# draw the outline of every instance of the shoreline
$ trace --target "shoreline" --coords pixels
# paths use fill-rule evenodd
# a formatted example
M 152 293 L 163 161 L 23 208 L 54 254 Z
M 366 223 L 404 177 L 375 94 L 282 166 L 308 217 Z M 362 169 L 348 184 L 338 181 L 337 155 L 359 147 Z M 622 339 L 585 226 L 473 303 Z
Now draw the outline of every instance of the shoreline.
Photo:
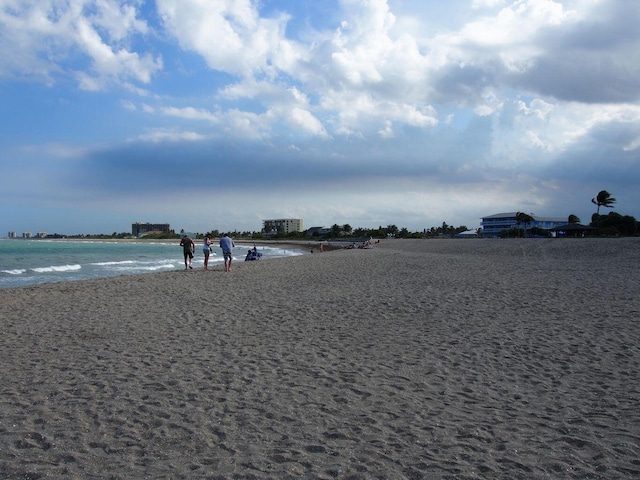
M 172 270 L 182 267 L 182 249 L 177 242 L 158 241 L 102 240 L 43 240 L 32 241 L 3 241 L 0 245 L 0 289 L 43 283 L 75 281 L 94 278 L 153 273 L 153 271 Z M 260 243 L 259 247 L 263 253 L 263 260 L 271 260 L 275 257 L 293 255 L 304 255 L 310 252 L 303 247 Z M 202 249 L 197 242 L 195 252 L 194 267 L 203 265 Z M 243 245 L 238 245 L 235 251 L 235 261 L 243 261 L 246 255 Z M 222 262 L 220 248 L 214 243 L 212 264 Z
M 272 479 L 317 478 L 496 478 L 634 478 L 640 475 L 640 414 L 637 407 L 640 403 L 640 300 L 637 295 L 640 239 L 529 239 L 490 241 L 462 240 L 447 241 L 389 240 L 370 250 L 345 250 L 234 265 L 233 271 L 175 271 L 0 290 L 0 314 L 3 330 L 0 346 L 3 416 L 0 426 L 0 470 L 5 478 L 101 478 L 106 471 L 114 478 L 249 478 Z

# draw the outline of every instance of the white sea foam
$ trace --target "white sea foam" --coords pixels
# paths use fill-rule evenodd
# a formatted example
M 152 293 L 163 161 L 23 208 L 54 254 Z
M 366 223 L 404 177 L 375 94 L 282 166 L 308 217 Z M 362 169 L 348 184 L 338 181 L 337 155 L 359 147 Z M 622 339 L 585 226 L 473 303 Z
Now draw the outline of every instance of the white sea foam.
M 140 270 L 153 271 L 161 270 L 166 269 L 174 269 L 176 268 L 175 264 L 171 263 L 167 263 L 169 264 L 150 265 L 145 267 L 139 267 Z
M 32 268 L 31 270 L 37 273 L 65 272 L 72 271 L 76 271 L 82 268 L 78 263 L 73 265 L 66 265 L 56 266 L 42 267 Z
M 278 247 L 263 246 L 256 249 L 263 252 L 267 255 L 276 256 L 296 256 L 303 255 L 303 252 L 298 249 Z
M 0 272 L 12 275 L 20 275 L 25 273 L 28 271 L 25 269 L 14 269 L 10 270 L 1 270 Z
M 133 264 L 137 263 L 137 262 L 133 260 L 130 260 L 126 261 L 115 261 L 101 262 L 93 263 L 90 265 L 99 266 L 111 266 L 118 265 Z
M 177 266 L 173 263 L 155 263 L 143 264 L 136 262 L 125 262 L 130 264 L 127 267 L 124 262 L 117 265 L 111 265 L 111 269 L 116 271 L 127 272 L 143 272 L 156 271 L 166 269 L 173 269 Z M 133 263 L 134 265 L 130 265 Z

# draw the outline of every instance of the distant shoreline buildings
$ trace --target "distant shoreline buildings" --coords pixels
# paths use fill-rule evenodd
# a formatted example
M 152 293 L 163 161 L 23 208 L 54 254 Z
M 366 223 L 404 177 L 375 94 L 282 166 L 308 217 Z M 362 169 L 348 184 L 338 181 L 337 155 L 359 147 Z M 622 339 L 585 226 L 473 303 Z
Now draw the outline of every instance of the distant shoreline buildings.
M 481 230 L 475 233 L 485 237 L 498 237 L 502 232 L 523 227 L 527 229 L 537 228 L 545 230 L 552 230 L 569 224 L 568 219 L 559 217 L 545 217 L 529 214 L 533 220 L 526 225 L 521 225 L 516 218 L 517 212 L 507 212 L 481 217 Z M 262 231 L 267 238 L 275 235 L 304 232 L 303 219 L 297 218 L 282 218 L 280 219 L 268 219 L 262 220 L 263 226 Z M 131 235 L 137 238 L 152 234 L 169 234 L 174 233 L 169 223 L 138 222 L 131 224 Z M 16 231 L 9 231 L 6 238 L 12 239 L 21 238 L 25 239 L 38 238 L 64 238 L 65 235 L 54 234 L 50 235 L 45 232 L 38 232 L 34 235 L 30 232 L 22 232 L 20 237 Z M 312 227 L 307 231 L 308 235 L 322 236 L 331 232 L 331 228 L 323 227 Z
M 155 233 L 171 233 L 170 224 L 156 224 L 148 223 L 137 222 L 132 224 L 132 236 L 137 237 Z
M 500 213 L 481 218 L 482 234 L 483 237 L 498 237 L 502 231 L 524 227 L 526 226 L 519 223 L 516 217 L 517 212 L 509 212 L 505 213 Z M 555 217 L 543 217 L 531 214 L 530 215 L 534 220 L 526 225 L 527 229 L 538 228 L 546 230 L 550 230 L 556 227 L 567 225 L 569 223 L 567 218 Z
M 267 220 L 263 220 L 263 231 L 266 235 L 278 233 L 282 233 L 303 232 L 303 219 L 269 219 Z
M 14 231 L 9 231 L 8 234 L 7 238 L 13 239 L 17 238 L 21 238 L 26 239 L 34 238 L 32 232 L 22 232 L 22 233 L 21 237 L 18 237 L 16 232 Z M 36 238 L 45 238 L 49 235 L 48 234 L 47 232 L 38 232 L 35 237 Z

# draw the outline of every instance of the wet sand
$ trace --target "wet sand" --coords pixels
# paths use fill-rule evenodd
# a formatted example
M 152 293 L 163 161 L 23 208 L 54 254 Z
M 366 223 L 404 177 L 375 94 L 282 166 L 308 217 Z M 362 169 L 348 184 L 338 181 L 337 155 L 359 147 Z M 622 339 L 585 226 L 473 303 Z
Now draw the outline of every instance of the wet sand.
M 192 270 L 0 290 L 0 477 L 11 479 L 67 478 L 86 479 L 461 479 L 636 478 L 640 477 L 640 239 L 389 240 L 370 250 L 344 250 L 258 262 L 235 262 L 233 272 Z

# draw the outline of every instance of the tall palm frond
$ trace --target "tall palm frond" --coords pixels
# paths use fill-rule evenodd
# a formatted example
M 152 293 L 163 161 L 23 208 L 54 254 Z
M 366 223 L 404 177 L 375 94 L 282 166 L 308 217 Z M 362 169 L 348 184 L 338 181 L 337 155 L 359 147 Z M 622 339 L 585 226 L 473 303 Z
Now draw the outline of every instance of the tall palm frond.
M 608 208 L 613 208 L 613 204 L 615 204 L 617 200 L 611 196 L 609 192 L 605 190 L 599 192 L 597 196 L 591 200 L 597 206 L 597 210 L 596 214 L 599 215 L 599 208 L 602 206 Z
M 516 220 L 518 227 L 518 236 L 519 234 L 519 227 L 522 222 L 525 226 L 525 235 L 526 237 L 526 233 L 527 225 L 534 221 L 534 218 L 530 215 L 523 212 L 517 212 L 516 215 Z

